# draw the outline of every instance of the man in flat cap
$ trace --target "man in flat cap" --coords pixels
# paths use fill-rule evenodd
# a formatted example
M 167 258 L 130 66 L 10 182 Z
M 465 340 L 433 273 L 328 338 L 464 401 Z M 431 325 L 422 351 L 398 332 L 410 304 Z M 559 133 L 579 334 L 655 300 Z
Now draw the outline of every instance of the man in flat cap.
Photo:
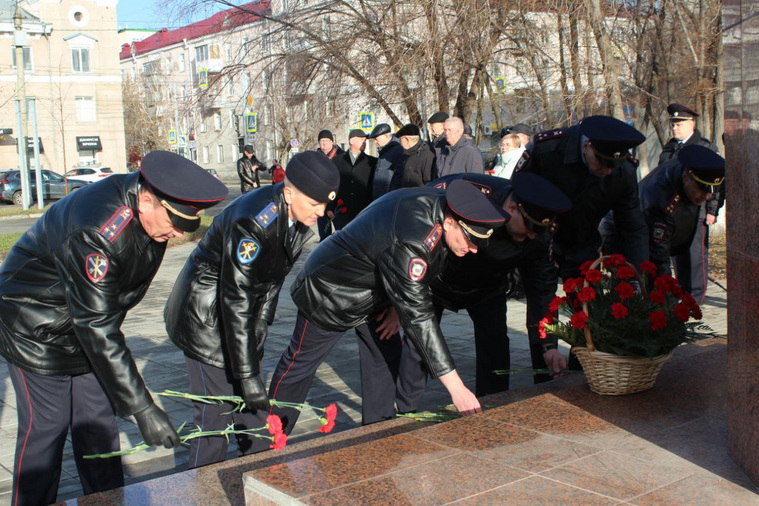
M 245 145 L 243 149 L 243 154 L 237 163 L 237 169 L 238 175 L 241 181 L 241 192 L 244 194 L 260 187 L 259 171 L 264 167 L 255 155 L 255 148 L 251 145 Z
M 429 284 L 442 268 L 447 258 L 477 252 L 476 241 L 490 237 L 506 220 L 505 214 L 495 206 L 474 186 L 464 181 L 454 181 L 446 190 L 427 187 L 410 189 L 390 193 L 376 201 L 348 226 L 322 243 L 312 252 L 291 288 L 292 298 L 299 310 L 291 343 L 280 359 L 271 382 L 269 396 L 277 401 L 301 402 L 305 400 L 316 370 L 334 345 L 346 331 L 354 328 L 359 338 L 360 366 L 362 381 L 363 424 L 373 423 L 394 417 L 395 384 L 401 348 L 399 325 L 420 352 L 431 375 L 439 378 L 450 394 L 457 409 L 464 414 L 479 412 L 481 408 L 476 398 L 459 377 L 435 316 Z M 298 410 L 275 407 L 271 410 L 282 418 L 285 434 L 292 430 L 298 416 Z
M 390 191 L 400 188 L 401 182 L 401 176 L 405 157 L 403 149 L 393 134 L 390 125 L 386 123 L 380 123 L 373 130 L 367 138 L 374 141 L 378 150 L 378 155 L 376 167 L 373 179 L 372 192 L 372 200 L 375 200 Z
M 649 238 L 649 258 L 657 266 L 658 274 L 671 274 L 671 258 L 675 258 L 675 267 L 677 278 L 684 290 L 690 293 L 690 288 L 693 284 L 689 266 L 678 263 L 679 255 L 687 252 L 701 223 L 700 209 L 725 178 L 724 158 L 707 147 L 696 145 L 690 145 L 679 150 L 676 158 L 661 164 L 639 182 L 640 203 L 648 226 Z M 605 244 L 605 248 L 608 242 L 610 253 L 618 250 L 619 240 L 614 233 Z M 606 227 L 604 232 L 613 231 L 612 227 Z
M 118 451 L 120 445 L 114 410 L 121 416 L 134 416 L 146 444 L 176 447 L 180 440 L 167 415 L 156 406 L 133 360 L 120 328 L 127 311 L 141 301 L 162 261 L 168 239 L 199 228 L 201 211 L 225 199 L 229 190 L 205 170 L 185 158 L 166 151 L 153 151 L 144 157 L 140 172 L 113 176 L 83 188 L 54 204 L 12 247 L 0 269 L 0 352 L 7 361 L 17 398 L 18 428 L 13 484 L 13 504 L 48 504 L 56 501 L 62 461 L 62 451 L 69 429 L 83 492 L 87 494 L 124 486 L 120 457 L 85 461 L 82 456 Z
M 430 116 L 428 120 L 429 131 L 431 140 L 429 144 L 430 148 L 436 156 L 439 156 L 440 151 L 447 143 L 444 131 L 444 123 L 450 117 L 448 113 L 440 111 Z
M 396 134 L 403 149 L 406 156 L 401 173 L 401 178 L 400 185 L 402 188 L 423 186 L 430 182 L 433 178 L 435 162 L 435 155 L 427 143 L 422 141 L 420 128 L 412 124 L 406 124 Z
M 572 210 L 557 217 L 557 229 L 554 237 L 553 256 L 560 270 L 554 274 L 554 282 L 558 282 L 558 274 L 563 279 L 579 276 L 581 263 L 599 257 L 601 238 L 598 228 L 603 217 L 612 209 L 617 230 L 623 239 L 625 257 L 637 267 L 648 258 L 647 243 L 647 227 L 638 201 L 637 162 L 628 151 L 642 143 L 646 138 L 634 128 L 619 120 L 606 116 L 591 116 L 583 120 L 579 125 L 542 132 L 534 135 L 532 148 L 525 152 L 516 169 L 517 173 L 523 171 L 541 175 L 559 188 L 572 201 Z M 537 328 L 532 328 L 531 335 L 537 332 Z
M 457 117 L 452 117 L 445 120 L 444 131 L 446 144 L 437 155 L 436 164 L 436 170 L 438 178 L 457 173 L 473 173 L 480 174 L 484 173 L 482 154 L 472 139 L 465 137 L 463 120 Z
M 676 260 L 681 272 L 687 269 L 691 272 L 690 276 L 683 277 L 683 281 L 693 283 L 687 287 L 697 301 L 702 303 L 706 293 L 708 274 L 708 244 L 709 226 L 715 224 L 725 199 L 724 184 L 715 188 L 711 196 L 701 208 L 701 216 L 690 248 L 677 255 Z M 702 135 L 696 127 L 696 120 L 699 115 L 696 111 L 682 104 L 672 103 L 667 108 L 668 115 L 673 137 L 665 144 L 659 158 L 659 165 L 676 157 L 680 149 L 692 145 L 700 145 L 718 153 L 719 151 L 716 145 Z
M 432 182 L 435 187 L 444 188 L 456 180 L 461 179 L 473 184 L 497 206 L 510 215 L 510 220 L 502 227 L 496 230 L 485 245 L 480 245 L 477 256 L 450 257 L 441 272 L 430 282 L 438 322 L 444 309 L 455 311 L 466 309 L 473 323 L 476 357 L 476 393 L 478 397 L 509 389 L 509 375 L 495 375 L 494 370 L 510 369 L 510 354 L 506 315 L 507 305 L 506 291 L 510 284 L 510 273 L 517 268 L 523 277 L 527 299 L 527 328 L 536 328 L 544 314 L 541 310 L 552 300 L 556 285 L 551 283 L 552 265 L 549 256 L 549 248 L 553 235 L 553 224 L 556 217 L 572 208 L 569 199 L 550 182 L 534 174 L 520 173 L 511 180 L 476 174 L 457 174 Z M 404 346 L 398 382 L 397 405 L 400 412 L 417 411 L 423 395 L 427 376 L 423 361 L 413 345 Z M 560 371 L 566 367 L 566 362 L 557 348 L 556 337 L 541 341 L 537 332 L 530 336 L 530 346 L 533 368 Z M 535 383 L 551 379 L 548 374 L 535 375 Z
M 338 159 L 344 152 L 341 148 L 334 143 L 334 137 L 331 131 L 327 129 L 324 129 L 319 132 L 317 137 L 319 146 L 316 150 L 321 152 L 336 164 Z M 323 240 L 332 233 L 332 221 L 335 215 L 333 210 L 328 209 L 323 216 L 320 217 L 317 222 L 317 229 L 320 241 Z
M 334 213 L 333 225 L 335 230 L 339 230 L 347 225 L 352 220 L 366 207 L 372 202 L 372 183 L 377 163 L 377 158 L 365 154 L 366 141 L 367 137 L 365 132 L 360 129 L 354 129 L 349 132 L 349 150 L 333 160 L 340 173 L 340 186 L 336 201 L 328 206 L 328 212 Z
M 294 156 L 287 165 L 285 182 L 267 186 L 236 199 L 215 220 L 187 261 L 174 286 L 165 308 L 165 321 L 169 337 L 184 352 L 192 394 L 220 396 L 240 395 L 245 401 L 247 410 L 231 414 L 234 406 L 227 404 L 212 405 L 196 402 L 193 407 L 194 425 L 206 431 L 222 430 L 230 425 L 252 429 L 265 426 L 269 403 L 261 378 L 260 364 L 267 335 L 267 326 L 273 321 L 280 291 L 285 278 L 302 251 L 304 245 L 313 234 L 310 228 L 324 212 L 327 203 L 334 201 L 339 184 L 338 170 L 330 160 L 320 152 L 307 151 Z M 189 466 L 193 468 L 225 460 L 228 444 L 224 436 L 192 439 Z M 238 436 L 238 449 L 243 456 L 251 451 L 251 437 Z

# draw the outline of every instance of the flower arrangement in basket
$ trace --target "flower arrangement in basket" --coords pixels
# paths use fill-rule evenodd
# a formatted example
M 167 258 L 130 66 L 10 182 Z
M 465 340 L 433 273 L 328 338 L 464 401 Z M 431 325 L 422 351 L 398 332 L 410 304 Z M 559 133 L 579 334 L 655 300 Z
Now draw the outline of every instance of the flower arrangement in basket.
M 674 348 L 693 339 L 701 322 L 688 320 L 702 318 L 700 308 L 691 295 L 684 292 L 675 279 L 669 275 L 656 276 L 656 265 L 648 261 L 642 263 L 643 278 L 622 255 L 616 254 L 586 262 L 581 267 L 582 277 L 566 279 L 563 286 L 566 296 L 553 298 L 548 313 L 540 323 L 540 334 L 543 339 L 549 334 L 555 335 L 569 343 L 585 371 L 591 390 L 599 394 L 619 395 L 637 392 L 651 388 L 663 363 L 671 357 Z M 569 319 L 561 322 L 559 314 Z

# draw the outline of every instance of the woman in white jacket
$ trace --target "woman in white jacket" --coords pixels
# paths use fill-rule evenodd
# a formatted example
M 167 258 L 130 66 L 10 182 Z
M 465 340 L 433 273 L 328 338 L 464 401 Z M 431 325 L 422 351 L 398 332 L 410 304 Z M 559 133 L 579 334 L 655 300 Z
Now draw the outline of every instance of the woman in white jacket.
M 507 134 L 501 139 L 500 146 L 500 153 L 494 158 L 491 170 L 494 176 L 510 179 L 517 162 L 525 150 L 521 143 L 518 135 L 514 134 Z

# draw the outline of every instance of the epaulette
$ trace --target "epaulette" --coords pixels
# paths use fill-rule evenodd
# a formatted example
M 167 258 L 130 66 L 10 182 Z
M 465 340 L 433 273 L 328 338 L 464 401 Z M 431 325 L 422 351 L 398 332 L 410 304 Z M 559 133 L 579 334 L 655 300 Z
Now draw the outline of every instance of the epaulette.
M 679 204 L 681 200 L 680 194 L 676 194 L 664 209 L 664 211 L 667 215 L 671 216 L 673 215 L 675 210 Z
M 127 206 L 121 206 L 116 211 L 109 219 L 99 230 L 99 232 L 108 242 L 113 243 L 115 240 L 133 218 L 134 214 L 133 210 Z
M 566 131 L 562 128 L 558 128 L 550 130 L 540 132 L 533 137 L 533 142 L 537 143 L 562 137 Z
M 278 213 L 276 204 L 274 202 L 270 202 L 261 210 L 255 218 L 255 220 L 263 229 L 267 228 L 270 224 L 276 220 Z
M 639 165 L 639 160 L 630 153 L 629 152 L 626 159 L 636 167 L 640 166 Z
M 430 251 L 434 250 L 441 238 L 443 234 L 443 225 L 437 222 L 425 239 L 424 243 Z

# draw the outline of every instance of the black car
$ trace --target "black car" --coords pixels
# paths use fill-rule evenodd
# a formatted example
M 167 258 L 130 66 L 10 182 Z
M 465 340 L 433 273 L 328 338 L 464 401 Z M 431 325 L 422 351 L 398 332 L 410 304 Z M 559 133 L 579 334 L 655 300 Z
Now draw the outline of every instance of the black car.
M 70 178 L 64 179 L 63 175 L 47 170 L 41 170 L 43 197 L 45 201 L 62 198 L 67 194 L 66 189 L 66 184 L 69 192 L 73 191 L 89 184 L 87 181 Z M 22 197 L 20 171 L 18 170 L 0 171 L 0 200 L 6 202 L 21 205 L 23 200 Z M 30 178 L 32 193 L 33 191 L 32 201 L 36 201 L 37 191 L 35 170 L 30 170 Z

